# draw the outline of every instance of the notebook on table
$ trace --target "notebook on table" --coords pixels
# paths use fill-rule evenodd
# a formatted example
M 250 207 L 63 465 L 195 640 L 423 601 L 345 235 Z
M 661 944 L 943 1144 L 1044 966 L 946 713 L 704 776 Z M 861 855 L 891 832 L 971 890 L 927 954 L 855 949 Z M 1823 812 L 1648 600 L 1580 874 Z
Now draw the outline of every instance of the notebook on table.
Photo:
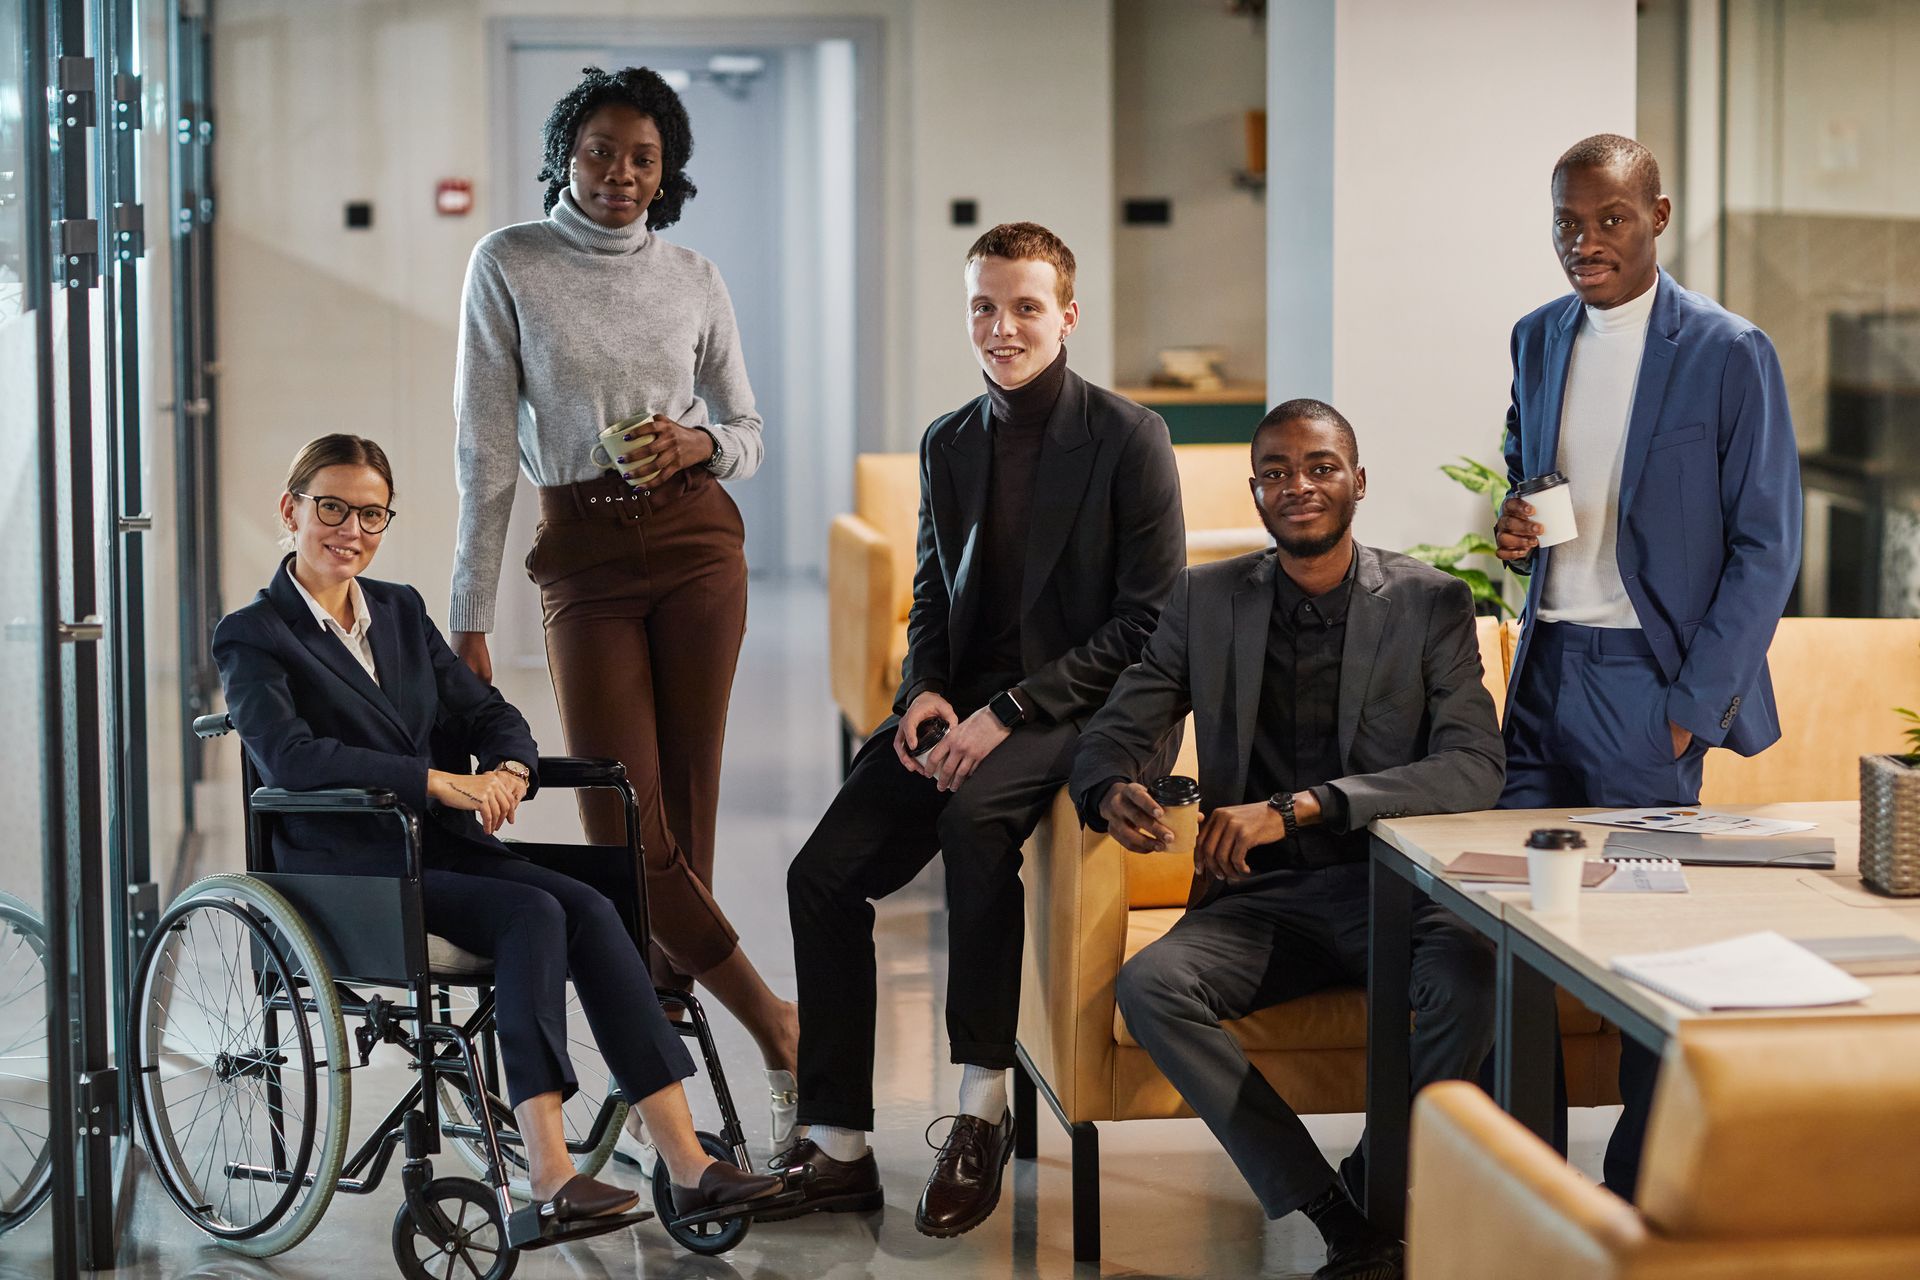
M 1767 866 L 1808 869 L 1833 869 L 1836 860 L 1834 838 L 1826 836 L 1792 835 L 1761 837 L 1718 836 L 1664 831 L 1616 831 L 1609 834 L 1603 847 L 1608 856 L 1669 858 L 1688 866 Z
M 1819 1007 L 1860 1001 L 1871 995 L 1871 988 L 1805 948 L 1773 931 L 1763 931 L 1708 945 L 1672 951 L 1613 956 L 1611 968 L 1627 977 L 1694 1010 Z

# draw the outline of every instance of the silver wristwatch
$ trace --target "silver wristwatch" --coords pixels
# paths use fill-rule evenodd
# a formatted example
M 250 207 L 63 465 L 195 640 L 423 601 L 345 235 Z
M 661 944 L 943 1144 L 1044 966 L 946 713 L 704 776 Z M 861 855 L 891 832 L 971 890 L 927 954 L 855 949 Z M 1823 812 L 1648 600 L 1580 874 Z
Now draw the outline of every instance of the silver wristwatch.
M 496 770 L 507 772 L 521 781 L 525 785 L 530 785 L 531 779 L 531 770 L 524 764 L 516 760 L 502 760 L 496 767 Z

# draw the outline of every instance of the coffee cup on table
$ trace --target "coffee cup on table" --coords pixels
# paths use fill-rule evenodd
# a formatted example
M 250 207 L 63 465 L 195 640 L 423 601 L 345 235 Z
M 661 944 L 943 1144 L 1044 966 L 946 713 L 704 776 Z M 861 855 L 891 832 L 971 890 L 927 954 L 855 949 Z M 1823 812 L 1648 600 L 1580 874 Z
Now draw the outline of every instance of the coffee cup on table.
M 655 415 L 650 411 L 617 421 L 600 432 L 590 450 L 590 459 L 596 466 L 617 471 L 628 484 L 637 488 L 650 484 L 659 474 L 660 468 L 651 465 L 652 460 L 638 455 L 654 442 L 656 433 L 641 429 L 648 426 Z
M 1560 471 L 1553 471 L 1524 481 L 1513 488 L 1512 495 L 1521 499 L 1533 508 L 1532 522 L 1540 526 L 1537 542 L 1538 547 L 1549 547 L 1571 540 L 1577 536 L 1577 531 L 1569 481 Z
M 1527 842 L 1528 874 L 1533 912 L 1542 915 L 1567 916 L 1577 914 L 1585 864 L 1586 841 L 1580 832 L 1570 829 L 1536 829 L 1530 833 Z
M 1173 832 L 1173 841 L 1166 851 L 1191 856 L 1196 852 L 1199 821 L 1200 789 L 1196 780 L 1187 776 L 1172 775 L 1159 778 L 1149 785 L 1148 790 L 1154 801 L 1162 810 L 1161 823 Z

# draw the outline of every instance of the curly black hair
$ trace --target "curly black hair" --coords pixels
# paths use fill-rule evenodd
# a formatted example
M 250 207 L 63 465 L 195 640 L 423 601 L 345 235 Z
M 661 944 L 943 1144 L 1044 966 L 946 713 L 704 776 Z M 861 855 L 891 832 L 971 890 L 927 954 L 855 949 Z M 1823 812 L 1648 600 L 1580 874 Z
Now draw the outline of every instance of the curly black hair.
M 603 106 L 620 103 L 653 120 L 661 136 L 663 178 L 658 197 L 647 210 L 647 225 L 656 231 L 679 221 L 684 203 L 698 191 L 684 171 L 694 148 L 690 122 L 680 98 L 659 74 L 646 67 L 628 67 L 609 74 L 598 67 L 585 67 L 582 81 L 555 104 L 543 128 L 543 166 L 536 177 L 548 183 L 544 208 L 550 213 L 568 183 L 572 154 L 581 124 Z

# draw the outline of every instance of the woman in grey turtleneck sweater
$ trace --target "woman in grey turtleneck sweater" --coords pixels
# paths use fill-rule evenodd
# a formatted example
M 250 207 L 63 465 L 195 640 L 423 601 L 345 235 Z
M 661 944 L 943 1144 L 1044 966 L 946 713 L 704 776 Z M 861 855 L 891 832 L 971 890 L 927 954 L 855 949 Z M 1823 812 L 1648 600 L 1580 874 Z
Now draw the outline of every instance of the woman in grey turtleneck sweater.
M 684 106 L 660 76 L 642 67 L 609 73 L 594 69 L 556 106 L 545 127 L 546 220 L 499 229 L 476 245 L 467 275 L 456 385 L 460 511 L 450 622 L 456 651 L 483 679 L 492 679 L 487 642 L 518 464 L 539 488 L 540 522 L 526 569 L 541 591 L 550 669 L 570 753 L 621 759 L 638 798 L 656 955 L 652 969 L 662 985 L 686 987 L 691 974 L 741 1020 L 760 1045 L 773 1094 L 775 1151 L 789 1139 L 798 1011 L 769 991 L 710 893 L 724 725 L 745 618 L 746 574 L 741 516 L 718 480 L 751 476 L 762 460 L 762 435 L 727 289 L 710 261 L 655 234 L 675 221 L 695 189 L 685 172 L 693 142 Z M 645 487 L 589 460 L 599 431 L 646 412 L 653 441 L 614 455 Z M 622 843 L 624 815 L 608 793 L 585 793 L 581 812 L 590 842 Z

